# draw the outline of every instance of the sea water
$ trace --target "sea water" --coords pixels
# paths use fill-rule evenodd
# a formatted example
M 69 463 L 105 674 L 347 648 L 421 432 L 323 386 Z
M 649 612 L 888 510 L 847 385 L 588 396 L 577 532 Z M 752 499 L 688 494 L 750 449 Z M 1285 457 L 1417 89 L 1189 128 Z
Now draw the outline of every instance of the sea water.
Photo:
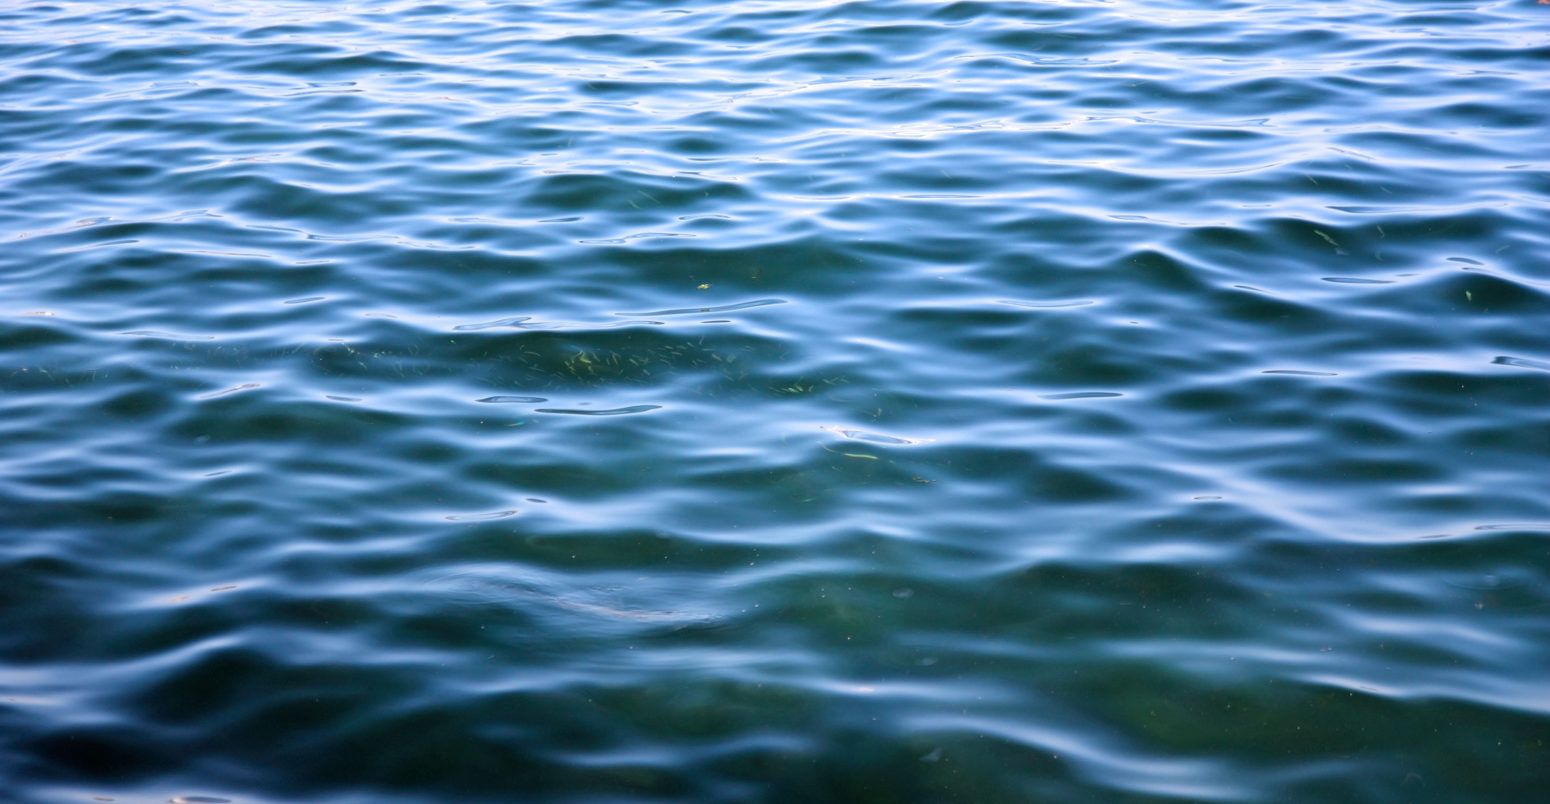
M 895 1 L 17 2 L 0 12 L 0 799 L 18 802 L 1274 802 L 1529 801 L 1550 779 L 1550 11 L 1529 1 Z

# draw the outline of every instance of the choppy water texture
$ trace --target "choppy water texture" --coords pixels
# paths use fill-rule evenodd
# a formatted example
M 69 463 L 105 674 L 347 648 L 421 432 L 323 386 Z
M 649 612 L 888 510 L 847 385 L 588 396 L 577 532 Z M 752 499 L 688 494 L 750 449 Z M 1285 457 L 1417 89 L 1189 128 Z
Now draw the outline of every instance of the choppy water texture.
M 198 3 L 21 2 L 0 8 L 0 774 L 7 801 L 508 802 L 1528 801 L 1550 781 L 1550 7 L 1515 2 L 901 2 Z

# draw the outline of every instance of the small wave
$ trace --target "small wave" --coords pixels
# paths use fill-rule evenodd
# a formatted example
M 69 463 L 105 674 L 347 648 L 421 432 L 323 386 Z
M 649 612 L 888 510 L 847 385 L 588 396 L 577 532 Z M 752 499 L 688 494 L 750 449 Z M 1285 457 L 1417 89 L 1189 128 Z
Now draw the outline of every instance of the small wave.
M 636 317 L 686 315 L 729 312 L 789 303 L 783 299 L 762 299 L 753 301 L 717 306 L 673 308 L 653 311 L 630 313 L 616 313 L 614 315 Z
M 856 429 L 824 428 L 836 433 L 848 439 L 873 443 L 888 445 L 908 446 L 923 443 L 923 441 L 875 433 Z
M 576 241 L 584 245 L 618 245 L 639 240 L 673 238 L 696 238 L 700 235 L 685 233 L 655 232 L 643 232 L 616 238 L 585 239 Z
M 522 328 L 525 323 L 532 320 L 532 316 L 516 316 L 485 322 L 470 324 L 457 325 L 452 328 L 456 331 L 477 331 L 496 328 Z
M 606 583 L 593 583 L 560 575 L 522 570 L 501 574 L 474 571 L 457 573 L 427 582 L 421 589 L 436 594 L 444 594 L 468 604 L 507 606 L 540 604 L 557 611 L 618 623 L 668 627 L 674 630 L 697 625 L 714 625 L 725 619 L 719 612 L 688 607 L 671 609 L 635 604 L 630 598 L 645 598 L 644 592 L 637 593 L 630 587 Z
M 515 509 L 508 509 L 495 511 L 467 514 L 447 515 L 442 517 L 448 521 L 461 522 L 472 522 L 496 520 L 512 517 L 520 513 Z
M 192 341 L 211 341 L 216 340 L 216 336 L 204 335 L 195 335 L 156 330 L 136 330 L 119 333 L 125 336 Z
M 1385 280 L 1356 277 L 1329 276 L 1320 278 L 1324 281 L 1337 284 L 1370 285 L 1381 285 L 1396 284 L 1391 280 Z
M 494 404 L 511 404 L 540 403 L 548 401 L 546 397 L 528 396 L 504 395 L 497 395 L 478 399 L 476 402 Z
M 199 396 L 198 399 L 211 399 L 226 396 L 244 391 L 261 387 L 260 383 L 252 382 L 244 383 L 218 391 Z
M 539 413 L 590 416 L 610 416 L 636 414 L 661 409 L 660 405 L 643 404 L 610 409 L 594 410 L 569 408 L 563 409 L 535 409 Z
M 1008 299 L 1000 299 L 998 303 L 1016 307 L 1031 309 L 1062 309 L 1088 306 L 1098 303 L 1094 300 L 1082 299 L 1063 301 L 1032 301 Z
M 1043 395 L 1039 398 L 1056 401 L 1067 400 L 1092 399 L 1121 397 L 1123 394 L 1116 392 L 1088 391 L 1082 392 L 1070 392 Z
M 1507 356 L 1499 356 L 1492 360 L 1493 364 L 1510 366 L 1545 371 L 1550 371 L 1550 362 Z

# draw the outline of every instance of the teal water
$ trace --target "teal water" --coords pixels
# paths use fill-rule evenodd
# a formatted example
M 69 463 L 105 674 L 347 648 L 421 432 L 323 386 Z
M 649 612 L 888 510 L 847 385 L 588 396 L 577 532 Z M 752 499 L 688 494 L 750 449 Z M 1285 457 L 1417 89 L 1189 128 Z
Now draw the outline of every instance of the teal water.
M 1521 802 L 1543 797 L 1550 773 L 1550 7 L 1516 1 L 638 2 L 119 3 L 18 1 L 0 9 L 0 796 L 14 802 L 1314 802 Z

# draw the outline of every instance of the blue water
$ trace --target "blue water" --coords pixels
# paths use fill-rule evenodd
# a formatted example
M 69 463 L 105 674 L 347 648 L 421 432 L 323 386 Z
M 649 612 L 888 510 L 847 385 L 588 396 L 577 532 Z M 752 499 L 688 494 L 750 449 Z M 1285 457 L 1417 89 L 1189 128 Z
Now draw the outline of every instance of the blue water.
M 18 0 L 0 9 L 0 796 L 14 802 L 1312 802 L 1520 802 L 1541 798 L 1550 780 L 1550 8 L 1526 0 L 814 2 L 107 3 Z

